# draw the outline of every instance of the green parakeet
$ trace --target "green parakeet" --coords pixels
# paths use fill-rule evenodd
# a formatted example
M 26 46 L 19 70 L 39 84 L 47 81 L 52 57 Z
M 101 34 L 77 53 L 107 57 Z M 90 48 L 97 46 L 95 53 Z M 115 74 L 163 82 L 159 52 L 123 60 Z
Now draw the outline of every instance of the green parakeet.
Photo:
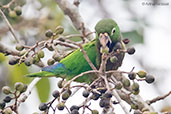
M 96 35 L 96 39 L 84 45 L 83 48 L 86 52 L 89 58 L 96 68 L 99 69 L 101 60 L 101 57 L 100 48 L 104 46 L 107 46 L 109 50 L 109 52 L 111 52 L 119 47 L 119 48 L 124 49 L 124 44 L 121 39 L 121 35 L 120 30 L 117 24 L 114 20 L 110 19 L 102 19 L 97 23 L 95 27 Z M 80 49 L 77 49 L 70 54 L 64 58 L 58 63 L 53 65 L 42 68 L 42 71 L 40 72 L 29 74 L 26 76 L 31 77 L 48 77 L 53 76 L 60 77 L 64 78 L 68 80 L 72 79 L 73 77 L 83 72 L 87 71 L 92 70 L 90 66 L 84 57 L 82 51 L 81 53 Z M 117 68 L 121 66 L 123 58 L 124 58 L 124 52 L 123 54 L 122 52 L 114 55 L 118 58 L 114 63 L 110 61 L 110 58 L 107 62 L 106 66 L 106 70 L 116 70 Z M 87 74 L 75 80 L 75 81 L 80 82 L 89 83 L 93 81 L 96 77 L 95 74 Z

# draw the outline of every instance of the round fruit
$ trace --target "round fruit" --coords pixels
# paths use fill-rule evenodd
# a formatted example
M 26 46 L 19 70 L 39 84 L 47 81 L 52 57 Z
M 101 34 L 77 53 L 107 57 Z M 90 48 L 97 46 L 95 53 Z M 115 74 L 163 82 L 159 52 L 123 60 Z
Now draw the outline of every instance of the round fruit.
M 146 77 L 147 73 L 144 71 L 142 70 L 138 72 L 137 75 L 141 78 L 142 78 Z
M 48 107 L 46 103 L 41 103 L 39 106 L 39 110 L 41 111 L 45 111 Z
M 11 93 L 11 88 L 9 86 L 5 86 L 2 88 L 2 92 L 7 95 Z
M 146 82 L 149 83 L 149 84 L 154 82 L 155 80 L 154 76 L 150 75 L 147 75 L 145 79 Z
M 127 51 L 128 54 L 133 55 L 135 52 L 135 48 L 133 46 L 132 48 L 128 48 Z
M 88 90 L 84 90 L 82 94 L 86 99 L 89 95 L 90 93 Z
M 51 31 L 50 29 L 46 31 L 45 34 L 46 37 L 51 37 L 53 34 L 52 29 Z
M 58 98 L 60 96 L 60 92 L 57 90 L 55 90 L 52 94 L 54 98 Z

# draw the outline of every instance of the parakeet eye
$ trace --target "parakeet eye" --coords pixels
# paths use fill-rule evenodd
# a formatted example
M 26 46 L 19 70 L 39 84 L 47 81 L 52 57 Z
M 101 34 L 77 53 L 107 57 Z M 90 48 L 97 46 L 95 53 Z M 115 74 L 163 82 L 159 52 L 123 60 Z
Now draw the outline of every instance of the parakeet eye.
M 111 34 L 112 35 L 115 33 L 116 29 L 114 28 L 113 27 Z

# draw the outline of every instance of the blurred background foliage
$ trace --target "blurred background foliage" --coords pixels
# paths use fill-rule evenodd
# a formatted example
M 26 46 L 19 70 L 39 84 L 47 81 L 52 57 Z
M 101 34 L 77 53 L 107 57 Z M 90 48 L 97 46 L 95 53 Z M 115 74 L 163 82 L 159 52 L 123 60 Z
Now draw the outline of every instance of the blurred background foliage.
M 74 34 L 79 32 L 73 27 L 71 22 L 68 17 L 64 15 L 64 14 L 56 4 L 55 0 L 16 0 L 17 2 L 10 7 L 13 11 L 14 5 L 18 5 L 22 6 L 22 15 L 14 19 L 10 18 L 8 15 L 9 11 L 7 9 L 3 9 L 2 6 L 10 2 L 12 0 L 0 0 L 0 7 L 3 11 L 14 28 L 18 38 L 22 41 L 22 43 L 29 46 L 33 45 L 38 41 L 45 40 L 46 38 L 44 34 L 47 29 L 55 30 L 56 26 L 60 25 L 65 28 L 64 34 Z M 121 31 L 124 38 L 127 38 L 131 40 L 130 44 L 127 46 L 138 44 L 144 44 L 144 29 L 148 26 L 152 26 L 147 21 L 149 17 L 145 14 L 139 15 L 138 11 L 133 7 L 133 3 L 140 0 L 122 0 L 118 1 L 114 0 L 92 0 L 80 0 L 81 3 L 79 7 L 81 14 L 85 20 L 90 26 L 92 31 L 95 31 L 93 27 L 96 23 L 100 18 L 112 18 L 119 22 L 119 24 L 124 25 L 122 22 L 129 21 L 128 27 L 121 27 Z M 8 64 L 9 57 L 7 57 L 0 53 L 0 88 L 5 85 L 9 85 L 12 87 L 13 84 L 18 81 L 29 84 L 29 83 L 33 79 L 29 79 L 23 76 L 30 72 L 34 72 L 40 70 L 40 68 L 34 65 L 27 67 L 23 64 L 20 65 L 10 66 Z M 8 28 L 0 17 L 0 42 L 1 42 L 8 47 L 14 49 L 16 44 L 9 31 Z M 49 99 L 51 85 L 49 79 L 44 78 L 36 85 L 38 94 L 41 102 L 45 102 Z M 151 6 L 150 9 L 146 8 L 151 11 L 155 11 L 156 6 Z M 141 64 L 141 60 L 137 59 L 138 60 L 134 59 L 139 65 L 144 66 Z M 110 5 L 106 7 L 112 1 L 117 4 Z M 160 0 L 148 0 L 154 2 L 160 2 Z M 115 5 L 122 4 L 120 9 Z M 80 39 L 75 37 L 74 41 L 78 41 Z M 155 67 L 148 72 L 154 71 Z M 44 60 L 45 64 L 47 59 Z M 125 16 L 127 18 L 121 18 Z M 2 96 L 2 93 L 0 93 L 0 96 Z M 151 68 L 146 68 L 149 70 Z M 73 0 L 70 1 L 73 2 Z

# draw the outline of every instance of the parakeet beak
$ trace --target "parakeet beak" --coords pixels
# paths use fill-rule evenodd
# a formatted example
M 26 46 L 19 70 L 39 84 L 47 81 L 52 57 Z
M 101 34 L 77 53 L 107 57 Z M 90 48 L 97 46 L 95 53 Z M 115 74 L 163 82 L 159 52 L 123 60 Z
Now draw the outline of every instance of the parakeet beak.
M 110 45 L 112 42 L 108 34 L 109 33 L 100 33 L 99 37 L 100 43 L 102 46 L 103 47 L 107 46 L 108 42 Z

